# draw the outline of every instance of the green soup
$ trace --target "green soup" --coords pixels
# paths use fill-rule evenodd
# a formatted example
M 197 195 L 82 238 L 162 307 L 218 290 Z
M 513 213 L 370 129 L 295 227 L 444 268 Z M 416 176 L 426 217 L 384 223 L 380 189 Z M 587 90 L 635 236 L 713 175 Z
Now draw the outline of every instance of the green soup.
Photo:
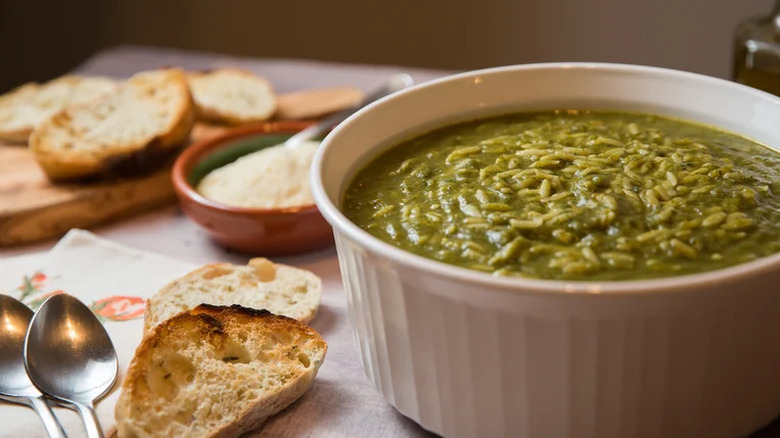
M 516 114 L 455 124 L 422 135 L 389 149 L 359 171 L 345 193 L 343 211 L 351 221 L 378 238 L 410 252 L 447 263 L 491 273 L 532 278 L 579 280 L 623 280 L 671 276 L 712 270 L 753 260 L 780 251 L 780 154 L 750 140 L 712 128 L 653 115 L 606 112 L 558 111 L 545 113 Z

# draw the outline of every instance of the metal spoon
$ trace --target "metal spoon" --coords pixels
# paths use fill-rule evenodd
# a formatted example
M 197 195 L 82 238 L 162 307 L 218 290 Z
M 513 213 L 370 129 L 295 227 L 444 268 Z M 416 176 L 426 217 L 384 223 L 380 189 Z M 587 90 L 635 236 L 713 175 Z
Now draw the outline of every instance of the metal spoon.
M 16 403 L 24 404 L 35 410 L 43 422 L 50 437 L 55 438 L 65 438 L 66 435 L 43 395 L 30 381 L 24 368 L 24 345 L 25 337 L 30 321 L 33 316 L 32 310 L 14 298 L 7 295 L 0 294 L 0 399 Z
M 109 391 L 116 380 L 118 369 L 118 361 L 115 349 L 104 327 L 88 307 L 72 296 L 65 294 L 59 294 L 48 298 L 41 306 L 32 319 L 27 335 L 24 350 L 25 365 L 31 381 L 44 393 L 56 399 L 73 405 L 83 418 L 88 438 L 102 438 L 103 434 L 94 410 L 94 403 Z
M 405 73 L 398 73 L 390 77 L 385 85 L 368 96 L 357 106 L 340 111 L 331 115 L 290 137 L 284 144 L 286 147 L 294 147 L 301 143 L 315 138 L 327 132 L 360 109 L 381 98 L 408 87 L 414 85 L 414 79 L 409 75 Z

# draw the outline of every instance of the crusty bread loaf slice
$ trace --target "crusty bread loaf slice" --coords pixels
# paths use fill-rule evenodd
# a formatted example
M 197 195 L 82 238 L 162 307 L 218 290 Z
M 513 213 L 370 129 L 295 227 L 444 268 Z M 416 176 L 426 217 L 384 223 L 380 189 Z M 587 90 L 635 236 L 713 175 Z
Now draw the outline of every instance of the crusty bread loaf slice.
M 188 80 L 197 108 L 199 119 L 210 122 L 223 123 L 234 125 L 268 120 L 275 113 L 277 105 L 277 99 L 270 83 L 265 79 L 249 71 L 232 68 L 222 68 L 202 73 L 194 72 L 188 74 Z
M 27 142 L 29 136 L 36 127 L 68 105 L 86 102 L 115 90 L 116 82 L 108 78 L 100 77 L 63 76 L 43 84 L 31 83 L 25 84 L 5 94 L 0 97 L 0 140 L 19 143 Z
M 317 312 L 322 292 L 322 284 L 320 278 L 308 271 L 280 264 L 275 264 L 264 258 L 254 258 L 245 266 L 222 263 L 208 264 L 168 284 L 147 301 L 144 324 L 147 331 L 163 321 L 179 313 L 190 309 L 202 303 L 217 305 L 239 304 L 243 306 L 258 309 L 267 309 L 273 313 L 290 317 L 303 322 L 309 322 Z
M 326 354 L 327 344 L 315 330 L 293 319 L 235 305 L 228 307 L 201 305 L 189 311 L 179 314 L 157 326 L 145 336 L 129 366 L 115 410 L 118 438 L 163 437 L 234 437 L 258 427 L 269 417 L 282 410 L 308 391 Z
M 30 138 L 30 147 L 36 159 L 48 176 L 54 180 L 72 180 L 117 172 L 134 173 L 153 170 L 162 161 L 171 156 L 188 137 L 194 122 L 194 106 L 183 71 L 175 69 L 141 72 L 128 80 L 119 84 L 114 92 L 84 103 L 69 105 L 35 129 Z

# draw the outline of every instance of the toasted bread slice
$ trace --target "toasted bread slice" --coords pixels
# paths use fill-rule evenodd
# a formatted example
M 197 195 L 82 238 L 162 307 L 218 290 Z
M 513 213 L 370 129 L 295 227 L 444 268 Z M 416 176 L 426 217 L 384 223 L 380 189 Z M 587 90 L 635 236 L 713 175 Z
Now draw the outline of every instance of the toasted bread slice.
M 277 99 L 270 83 L 265 79 L 249 71 L 232 68 L 222 68 L 203 73 L 188 73 L 188 79 L 198 111 L 198 118 L 205 121 L 235 125 L 268 120 L 275 113 L 277 105 Z
M 29 136 L 35 128 L 68 105 L 87 102 L 115 90 L 116 82 L 110 79 L 101 77 L 90 77 L 64 76 L 42 84 L 28 83 L 0 96 L 0 140 L 9 142 L 22 143 L 27 142 Z
M 315 330 L 293 319 L 235 305 L 228 307 L 201 305 L 192 310 L 179 314 L 157 326 L 145 336 L 129 366 L 115 410 L 118 438 L 157 437 L 234 437 L 258 427 L 269 417 L 282 410 L 308 391 L 326 354 L 327 344 Z
M 273 313 L 290 317 L 303 322 L 309 322 L 317 312 L 322 292 L 322 284 L 320 278 L 308 271 L 280 264 L 275 264 L 264 258 L 256 258 L 249 261 L 248 265 L 242 266 L 225 263 L 208 264 L 168 284 L 147 301 L 144 324 L 147 331 L 163 321 L 179 313 L 190 309 L 202 303 L 217 305 L 239 304 L 243 306 L 258 309 L 267 309 Z
M 174 69 L 141 72 L 119 85 L 114 92 L 84 103 L 69 105 L 35 129 L 30 138 L 30 148 L 41 167 L 53 181 L 75 180 L 117 172 L 136 173 L 154 170 L 166 158 L 170 157 L 188 137 L 194 122 L 194 106 L 183 71 Z

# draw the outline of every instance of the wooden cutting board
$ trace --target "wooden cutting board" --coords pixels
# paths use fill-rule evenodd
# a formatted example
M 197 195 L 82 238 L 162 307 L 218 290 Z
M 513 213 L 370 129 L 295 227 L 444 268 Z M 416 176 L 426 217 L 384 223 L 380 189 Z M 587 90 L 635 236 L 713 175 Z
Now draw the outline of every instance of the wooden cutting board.
M 52 184 L 38 166 L 26 146 L 0 144 L 0 247 L 16 245 L 61 235 L 73 228 L 87 228 L 98 224 L 131 216 L 131 215 L 175 202 L 175 195 L 170 176 L 170 167 L 146 176 L 115 181 L 85 184 Z M 326 89 L 310 90 L 279 96 L 279 113 L 287 119 L 310 119 L 354 105 L 362 99 L 362 91 L 350 87 L 337 87 Z M 220 133 L 229 128 L 197 124 L 191 135 L 191 141 L 195 142 Z

